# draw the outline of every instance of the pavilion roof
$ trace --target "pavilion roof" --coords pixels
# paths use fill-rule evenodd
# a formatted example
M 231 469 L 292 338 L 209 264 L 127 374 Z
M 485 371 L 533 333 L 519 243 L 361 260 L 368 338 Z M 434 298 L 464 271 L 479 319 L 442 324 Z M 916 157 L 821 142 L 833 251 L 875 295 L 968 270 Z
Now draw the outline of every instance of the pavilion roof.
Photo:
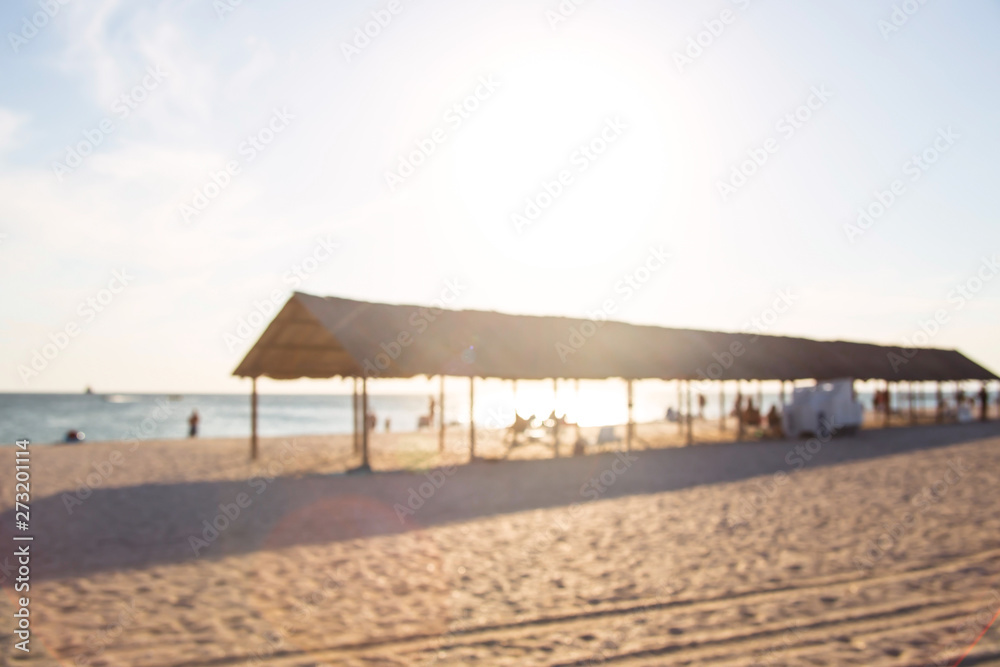
M 364 302 L 336 297 L 323 297 L 295 292 L 234 371 L 234 376 L 282 379 L 352 377 L 404 378 L 439 375 L 487 377 L 509 379 L 673 379 L 778 380 L 850 378 L 901 381 L 998 380 L 994 373 L 954 350 L 885 346 L 863 343 L 659 327 L 550 316 L 513 315 L 489 311 L 435 309 L 431 307 Z

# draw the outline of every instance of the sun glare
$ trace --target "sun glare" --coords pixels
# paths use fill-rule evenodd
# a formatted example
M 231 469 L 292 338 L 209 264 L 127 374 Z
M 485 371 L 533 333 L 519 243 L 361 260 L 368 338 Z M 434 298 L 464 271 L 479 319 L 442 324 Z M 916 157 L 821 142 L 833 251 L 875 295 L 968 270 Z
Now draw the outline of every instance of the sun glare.
M 623 67 L 620 55 L 590 47 L 574 50 L 547 48 L 528 49 L 502 62 L 495 73 L 502 88 L 456 141 L 451 153 L 449 180 L 464 208 L 460 213 L 474 223 L 499 253 L 514 261 L 543 266 L 584 266 L 604 260 L 633 241 L 641 228 L 657 216 L 665 185 L 675 164 L 667 149 L 668 139 L 663 133 L 665 111 L 662 94 L 640 68 Z

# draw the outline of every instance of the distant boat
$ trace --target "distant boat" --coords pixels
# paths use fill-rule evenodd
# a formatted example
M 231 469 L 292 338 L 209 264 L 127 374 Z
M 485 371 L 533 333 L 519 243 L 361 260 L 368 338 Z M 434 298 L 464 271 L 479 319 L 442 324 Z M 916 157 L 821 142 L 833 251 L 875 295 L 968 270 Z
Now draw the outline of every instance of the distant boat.
M 93 394 L 94 393 L 91 387 L 88 385 L 85 389 L 84 394 L 89 395 Z
M 130 396 L 117 394 L 104 395 L 103 398 L 106 402 L 113 403 L 128 403 L 135 402 L 136 399 Z
M 180 401 L 184 399 L 183 395 L 175 394 L 170 394 L 172 395 L 168 395 L 168 400 L 171 401 Z

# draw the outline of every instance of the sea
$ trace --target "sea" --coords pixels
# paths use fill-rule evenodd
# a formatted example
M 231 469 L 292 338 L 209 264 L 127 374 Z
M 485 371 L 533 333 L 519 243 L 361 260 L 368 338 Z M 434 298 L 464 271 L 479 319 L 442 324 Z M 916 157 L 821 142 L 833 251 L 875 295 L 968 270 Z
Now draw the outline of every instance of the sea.
M 83 432 L 86 441 L 132 440 L 139 431 L 145 439 L 185 438 L 188 434 L 188 418 L 195 409 L 199 414 L 199 437 L 244 437 L 250 434 L 250 401 L 248 395 L 220 394 L 86 394 L 0 393 L 0 445 L 10 445 L 22 438 L 39 445 L 63 442 L 69 430 Z M 553 408 L 584 426 L 626 423 L 628 417 L 623 383 L 595 383 L 580 390 L 568 383 L 554 395 L 551 383 L 522 383 L 514 394 L 510 384 L 484 382 L 485 387 L 476 386 L 476 426 L 503 427 L 513 421 L 515 405 L 522 416 L 547 416 Z M 291 395 L 261 393 L 258 402 L 259 433 L 264 437 L 352 433 L 352 397 L 348 395 Z M 399 395 L 370 394 L 369 409 L 375 413 L 380 431 L 385 429 L 387 418 L 393 431 L 416 431 L 419 417 L 428 413 L 430 393 Z M 637 383 L 634 399 L 634 419 L 640 423 L 663 419 L 667 407 L 677 407 L 676 386 L 668 383 Z M 467 383 L 457 382 L 465 387 L 464 391 L 449 390 L 445 397 L 445 417 L 448 424 L 469 424 Z M 705 418 L 718 418 L 719 411 L 718 389 L 705 391 Z M 918 399 L 918 406 L 930 409 L 934 407 L 934 395 L 928 392 Z M 764 410 L 780 400 L 777 392 L 764 392 Z M 860 392 L 859 399 L 871 409 L 871 394 Z M 733 388 L 728 388 L 726 410 L 732 410 Z
M 146 439 L 184 438 L 188 436 L 188 418 L 195 409 L 199 414 L 199 437 L 248 437 L 250 430 L 250 401 L 247 395 L 217 394 L 172 395 L 160 394 L 35 394 L 0 394 L 0 444 L 12 444 L 19 439 L 27 439 L 34 444 L 63 442 L 69 430 L 83 432 L 86 441 L 132 440 L 136 429 Z M 258 400 L 258 424 L 262 436 L 351 433 L 352 428 L 352 397 L 343 395 L 265 395 Z M 387 418 L 399 425 L 410 424 L 408 430 L 415 430 L 418 416 L 427 410 L 426 396 L 369 396 L 369 407 L 380 418 L 380 428 Z

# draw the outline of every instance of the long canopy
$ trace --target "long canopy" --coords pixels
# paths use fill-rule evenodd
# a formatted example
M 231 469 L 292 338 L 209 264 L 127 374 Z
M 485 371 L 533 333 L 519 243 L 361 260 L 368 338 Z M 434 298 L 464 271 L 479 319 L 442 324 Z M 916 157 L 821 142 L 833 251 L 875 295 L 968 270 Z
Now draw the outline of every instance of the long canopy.
M 519 379 L 672 379 L 779 380 L 851 378 L 914 381 L 996 380 L 998 376 L 954 350 L 910 348 L 743 333 L 730 333 L 634 325 L 620 322 L 504 314 L 493 312 L 375 303 L 295 292 L 236 369 L 234 376 L 282 379 L 350 377 L 402 378 L 441 375 Z

